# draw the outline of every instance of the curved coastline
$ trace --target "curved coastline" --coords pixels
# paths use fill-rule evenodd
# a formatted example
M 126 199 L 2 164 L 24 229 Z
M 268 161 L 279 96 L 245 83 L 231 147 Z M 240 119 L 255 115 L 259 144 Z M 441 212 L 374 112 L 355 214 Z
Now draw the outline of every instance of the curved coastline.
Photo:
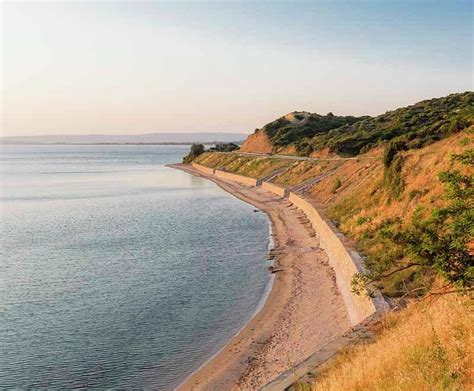
M 334 274 L 323 251 L 319 247 L 319 242 L 305 220 L 303 214 L 288 201 L 264 190 L 250 187 L 200 172 L 192 167 L 178 164 L 169 166 L 212 181 L 229 193 L 265 212 L 271 220 L 275 243 L 273 253 L 276 257 L 274 279 L 267 298 L 245 326 L 235 335 L 213 356 L 187 377 L 177 390 L 208 390 L 212 389 L 227 390 L 253 390 L 261 388 L 289 368 L 304 360 L 327 341 L 348 331 L 351 326 L 343 300 L 336 286 Z
M 184 378 L 181 382 L 174 390 L 179 390 L 196 374 L 203 368 L 207 365 L 214 359 L 224 350 L 231 340 L 239 336 L 239 335 L 248 325 L 252 320 L 255 317 L 259 314 L 264 307 L 267 300 L 272 292 L 275 279 L 275 276 L 272 274 L 267 284 L 266 284 L 264 292 L 251 316 L 245 324 L 233 335 L 229 339 L 218 351 L 213 354 L 206 360 L 197 368 L 193 371 L 184 377 Z M 269 238 L 268 251 L 271 251 L 274 247 L 274 243 L 272 229 L 273 223 L 269 215 L 265 212 L 263 212 L 267 217 L 269 225 Z M 170 167 L 174 167 L 171 164 Z

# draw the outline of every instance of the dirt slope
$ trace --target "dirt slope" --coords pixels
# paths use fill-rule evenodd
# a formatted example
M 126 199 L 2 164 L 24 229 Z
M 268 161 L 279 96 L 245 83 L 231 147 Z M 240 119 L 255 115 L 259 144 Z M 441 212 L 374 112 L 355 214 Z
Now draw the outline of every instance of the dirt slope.
M 241 151 L 245 152 L 264 153 L 273 153 L 273 147 L 270 140 L 266 134 L 264 130 L 258 130 L 257 132 L 249 136 L 241 146 Z

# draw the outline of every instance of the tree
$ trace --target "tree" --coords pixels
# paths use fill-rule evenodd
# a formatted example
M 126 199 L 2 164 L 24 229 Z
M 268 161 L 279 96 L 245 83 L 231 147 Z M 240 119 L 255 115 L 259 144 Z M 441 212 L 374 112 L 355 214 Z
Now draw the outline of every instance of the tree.
M 239 148 L 239 146 L 233 143 L 218 143 L 210 150 L 221 152 L 230 152 L 235 150 Z
M 183 159 L 183 163 L 189 163 L 191 162 L 197 157 L 203 153 L 205 149 L 203 144 L 198 144 L 194 143 L 196 144 L 192 144 L 190 151 Z
M 393 236 L 393 240 L 398 244 L 407 246 L 408 255 L 416 262 L 422 266 L 432 268 L 440 274 L 450 282 L 463 288 L 472 286 L 474 275 L 474 256 L 471 247 L 474 236 L 474 181 L 472 175 L 465 175 L 457 170 L 441 172 L 438 179 L 445 185 L 445 198 L 450 201 L 447 206 L 433 210 L 430 217 L 423 219 L 419 218 L 419 212 L 414 214 L 411 227 L 396 232 Z M 472 166 L 472 150 L 459 155 L 454 155 L 453 159 Z
M 362 274 L 357 274 L 353 280 L 353 292 L 360 293 L 366 284 L 374 282 L 381 282 L 407 269 L 416 268 L 421 272 L 429 273 L 429 271 L 435 272 L 456 288 L 462 290 L 469 290 L 473 289 L 474 275 L 474 181 L 471 170 L 467 175 L 458 170 L 450 170 L 439 173 L 438 178 L 444 185 L 444 198 L 448 201 L 445 206 L 433 209 L 430 215 L 426 218 L 422 218 L 422 208 L 417 208 L 408 227 L 402 227 L 401 221 L 391 222 L 379 232 L 381 240 L 388 240 L 393 242 L 402 253 L 403 257 L 393 258 L 379 268 Z M 470 167 L 474 166 L 474 150 L 470 149 L 459 155 L 454 155 L 450 158 Z

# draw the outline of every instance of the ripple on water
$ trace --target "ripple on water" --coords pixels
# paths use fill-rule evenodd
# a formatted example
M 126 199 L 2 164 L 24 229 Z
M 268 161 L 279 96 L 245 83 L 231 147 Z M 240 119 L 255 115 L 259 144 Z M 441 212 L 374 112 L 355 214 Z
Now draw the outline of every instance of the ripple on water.
M 212 183 L 163 166 L 181 159 L 189 147 L 133 146 L 3 146 L 0 161 L 2 180 L 2 223 L 0 227 L 0 305 L 3 311 L 0 324 L 0 385 L 6 388 L 79 388 L 150 387 L 164 390 L 172 388 L 222 346 L 252 316 L 270 280 L 266 270 L 266 254 L 269 237 L 269 226 L 266 215 L 253 213 L 253 208 L 225 193 Z

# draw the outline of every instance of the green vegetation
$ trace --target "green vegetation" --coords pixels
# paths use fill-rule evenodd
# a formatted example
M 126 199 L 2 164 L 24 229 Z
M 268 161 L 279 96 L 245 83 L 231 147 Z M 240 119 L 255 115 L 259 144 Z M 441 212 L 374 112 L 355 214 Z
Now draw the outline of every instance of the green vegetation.
M 325 116 L 311 113 L 306 119 L 299 122 L 293 122 L 283 117 L 266 125 L 263 129 L 274 146 L 281 147 L 294 145 L 299 154 L 308 155 L 312 152 L 326 148 L 343 157 L 355 156 L 365 152 L 383 143 L 391 141 L 392 146 L 396 150 L 391 150 L 388 155 L 388 160 L 393 159 L 397 151 L 421 148 L 429 144 L 470 127 L 474 122 L 474 92 L 465 92 L 445 97 L 422 101 L 410 106 L 391 111 L 373 118 L 369 117 L 334 116 L 331 112 Z
M 342 184 L 341 180 L 337 177 L 336 177 L 334 181 L 332 186 L 331 191 L 333 194 L 340 188 Z
M 204 145 L 200 144 L 192 144 L 190 151 L 183 159 L 183 163 L 191 163 L 193 160 L 204 152 Z
M 369 117 L 338 116 L 328 113 L 327 115 L 311 114 L 306 117 L 295 112 L 294 117 L 300 122 L 294 122 L 282 117 L 266 125 L 263 129 L 271 141 L 273 145 L 280 147 L 286 146 L 294 143 L 296 148 L 301 154 L 308 155 L 311 151 L 312 147 L 310 141 L 311 138 L 319 134 L 325 134 L 331 130 L 338 128 L 344 125 L 350 125 Z
M 235 150 L 239 148 L 239 146 L 233 143 L 217 143 L 215 146 L 210 148 L 210 151 L 225 152 L 230 152 Z
M 314 141 L 314 149 L 326 147 L 341 156 L 355 156 L 389 140 L 399 150 L 417 149 L 467 128 L 474 123 L 474 93 L 468 92 L 459 94 L 453 94 L 446 97 L 422 101 L 414 105 L 388 112 L 382 115 L 339 128 L 328 133 L 326 137 Z
M 396 156 L 389 166 L 385 168 L 384 177 L 384 185 L 388 190 L 391 197 L 395 199 L 399 199 L 403 192 L 404 188 L 404 182 L 402 176 L 403 156 Z
M 399 230 L 389 236 L 399 245 L 405 247 L 409 258 L 413 261 L 409 264 L 433 269 L 444 277 L 448 282 L 464 288 L 472 287 L 474 276 L 474 260 L 468 246 L 474 237 L 474 180 L 472 175 L 464 175 L 458 170 L 441 172 L 438 179 L 445 185 L 445 198 L 450 202 L 444 207 L 434 209 L 429 217 L 424 219 L 420 217 L 420 212 L 415 213 L 412 219 L 412 224 L 407 228 Z M 474 151 L 473 149 L 452 157 L 466 164 L 474 165 L 472 159 Z

